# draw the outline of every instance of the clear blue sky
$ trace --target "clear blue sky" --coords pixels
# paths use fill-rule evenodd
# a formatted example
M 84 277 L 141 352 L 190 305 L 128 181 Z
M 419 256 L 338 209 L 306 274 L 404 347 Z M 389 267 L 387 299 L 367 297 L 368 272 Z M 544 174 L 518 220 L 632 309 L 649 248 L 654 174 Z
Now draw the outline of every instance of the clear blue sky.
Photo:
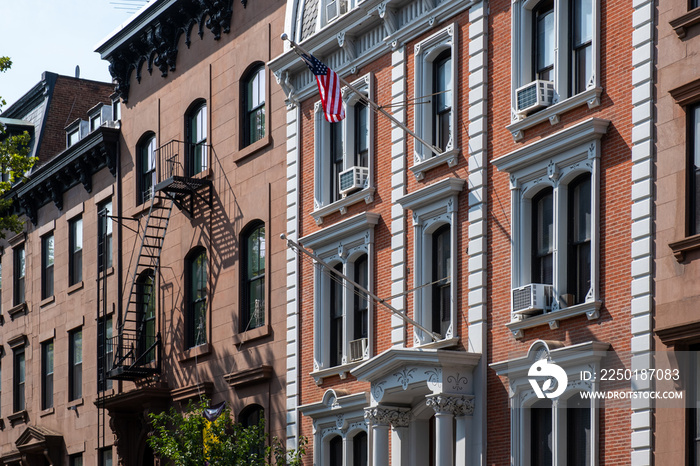
M 93 51 L 94 47 L 133 15 L 128 9 L 119 9 L 131 5 L 134 12 L 135 0 L 0 0 L 0 56 L 9 56 L 13 63 L 11 70 L 0 74 L 0 94 L 7 102 L 5 109 L 39 82 L 44 71 L 51 71 L 63 75 L 74 76 L 76 64 L 80 66 L 81 78 L 111 82 L 107 62 L 101 60 L 98 54 Z

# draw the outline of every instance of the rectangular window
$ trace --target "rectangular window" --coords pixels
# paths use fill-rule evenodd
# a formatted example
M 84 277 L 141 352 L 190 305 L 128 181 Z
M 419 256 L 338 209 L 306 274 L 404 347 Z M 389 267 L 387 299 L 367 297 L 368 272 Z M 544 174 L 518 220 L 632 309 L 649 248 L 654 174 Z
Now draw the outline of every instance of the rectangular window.
M 25 351 L 24 346 L 14 349 L 13 358 L 13 408 L 14 412 L 19 412 L 25 410 L 25 381 L 26 383 Z
M 566 409 L 566 426 L 567 436 L 566 438 L 567 466 L 587 466 L 591 464 L 591 417 L 590 402 L 581 398 L 578 394 L 567 400 Z
M 112 316 L 108 316 L 99 320 L 98 327 L 98 391 L 108 390 L 112 388 L 112 380 L 107 378 L 107 374 L 112 368 L 114 359 L 113 350 L 113 323 Z
M 354 105 L 355 119 L 355 157 L 354 164 L 355 166 L 368 167 L 369 141 L 369 110 L 366 104 L 360 102 Z
M 343 335 L 343 280 L 338 276 L 332 272 L 328 274 L 330 282 L 330 367 L 342 365 L 344 340 Z M 342 273 L 343 269 L 342 263 L 338 263 L 334 268 Z
M 82 397 L 82 328 L 79 328 L 69 333 L 69 401 L 73 401 Z
M 41 295 L 42 299 L 46 299 L 54 295 L 54 235 L 50 234 L 42 237 L 42 258 Z
M 77 143 L 80 139 L 80 131 L 81 130 L 77 129 L 76 130 L 72 132 L 67 135 L 67 147 L 70 147 Z
M 101 121 L 101 114 L 97 114 L 97 115 L 91 117 L 90 120 L 90 131 L 94 131 L 95 129 L 99 128 L 102 122 Z
M 71 455 L 69 458 L 69 466 L 83 466 L 83 458 L 82 453 L 78 453 L 80 454 Z
M 112 223 L 112 202 L 111 200 L 98 205 L 98 270 L 101 271 L 111 268 L 113 264 Z
M 700 105 L 689 108 L 690 130 L 689 138 L 690 146 L 690 151 L 688 159 L 687 177 L 689 209 L 689 222 L 688 235 L 692 236 L 700 233 Z
M 16 247 L 13 251 L 13 276 L 14 286 L 13 303 L 15 306 L 25 302 L 25 286 L 26 264 L 25 250 L 24 245 Z
M 334 202 L 340 199 L 339 182 L 339 176 L 343 168 L 343 146 L 342 123 L 330 123 L 330 198 L 330 202 Z
M 446 337 L 451 321 L 451 278 L 450 274 L 451 268 L 451 233 L 449 225 L 444 225 L 432 234 L 432 281 L 433 283 L 431 291 L 432 295 L 432 314 L 431 331 Z
M 112 449 L 111 447 L 107 447 L 100 450 L 99 459 L 99 466 L 111 466 L 113 465 L 112 458 Z
M 530 464 L 540 466 L 550 466 L 553 464 L 552 425 L 552 404 L 550 400 L 542 400 L 534 404 L 530 411 L 530 430 L 531 434 L 530 453 Z
M 69 220 L 69 285 L 73 285 L 82 281 L 82 260 L 83 238 L 83 223 L 82 216 Z
M 54 384 L 53 385 L 54 365 L 54 341 L 52 339 L 42 343 L 42 383 L 41 388 L 42 392 L 41 405 L 42 410 L 46 410 L 54 406 L 53 400 Z

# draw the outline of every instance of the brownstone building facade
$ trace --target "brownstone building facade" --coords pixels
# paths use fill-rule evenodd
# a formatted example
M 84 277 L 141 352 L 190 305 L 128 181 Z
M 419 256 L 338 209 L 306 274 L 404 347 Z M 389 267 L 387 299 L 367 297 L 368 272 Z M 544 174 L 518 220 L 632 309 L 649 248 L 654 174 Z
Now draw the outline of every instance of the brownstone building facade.
M 697 352 L 700 348 L 700 314 L 697 299 L 700 292 L 700 276 L 698 215 L 700 154 L 698 148 L 698 104 L 700 100 L 700 62 L 697 57 L 700 44 L 698 20 L 700 13 L 697 2 L 672 1 L 656 3 L 658 17 L 657 34 L 656 132 L 656 198 L 655 205 L 656 221 L 655 258 L 655 319 L 656 347 L 660 362 L 680 370 L 681 378 L 676 383 L 676 388 L 684 393 L 687 408 L 659 405 L 655 414 L 655 464 L 681 464 L 696 465 L 700 460 L 698 445 L 698 365 Z
M 99 455 L 104 463 L 111 458 L 111 435 L 98 451 L 97 435 L 98 419 L 95 404 L 97 397 L 97 285 L 98 213 L 101 203 L 111 199 L 114 187 L 119 130 L 112 114 L 112 84 L 78 79 L 45 72 L 41 81 L 2 114 L 1 121 L 9 133 L 28 131 L 31 137 L 31 155 L 39 158 L 26 180 L 14 186 L 11 193 L 15 208 L 25 219 L 24 232 L 2 240 L 2 276 L 5 287 L 2 296 L 2 378 L 0 460 L 7 465 L 79 464 L 97 464 Z M 107 280 L 110 285 L 109 300 L 116 300 L 116 278 L 113 273 Z
M 105 337 L 105 348 L 115 363 L 105 371 L 106 380 L 112 380 L 112 390 L 101 401 L 116 437 L 118 455 L 123 465 L 153 464 L 153 455 L 145 444 L 149 427 L 145 414 L 206 396 L 214 403 L 226 400 L 238 422 L 249 424 L 264 416 L 269 434 L 285 439 L 286 315 L 286 251 L 278 233 L 285 230 L 285 139 L 284 95 L 272 85 L 266 62 L 281 51 L 281 44 L 270 39 L 283 30 L 284 4 L 272 2 L 213 2 L 165 0 L 151 3 L 97 48 L 109 64 L 123 108 L 116 193 L 114 237 L 120 246 L 114 257 L 121 292 L 118 303 L 106 305 L 105 317 L 113 311 L 114 335 Z

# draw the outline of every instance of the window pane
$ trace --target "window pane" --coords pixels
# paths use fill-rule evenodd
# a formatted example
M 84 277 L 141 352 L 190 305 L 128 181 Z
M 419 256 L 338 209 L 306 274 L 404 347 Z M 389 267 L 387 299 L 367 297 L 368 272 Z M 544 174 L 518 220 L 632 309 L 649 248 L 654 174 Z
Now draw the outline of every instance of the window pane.
M 339 175 L 343 168 L 343 159 L 344 155 L 343 147 L 342 124 L 338 123 L 330 123 L 330 191 L 330 203 L 340 199 L 339 186 Z
M 432 234 L 432 272 L 431 276 L 433 284 L 431 289 L 432 295 L 432 315 L 431 330 L 444 336 L 448 331 L 451 320 L 451 279 L 450 275 L 451 267 L 451 234 L 449 225 L 444 225 Z
M 592 18 L 593 14 L 593 0 L 575 0 L 574 5 L 574 46 L 579 45 L 592 40 L 593 22 Z
M 535 79 L 541 79 L 551 81 L 553 80 L 553 73 L 555 42 L 554 27 L 555 22 L 553 4 L 552 2 L 546 2 L 538 8 L 535 14 Z
M 591 418 L 590 402 L 582 399 L 579 395 L 575 395 L 567 401 L 566 411 L 567 437 L 566 451 L 567 453 L 567 466 L 586 466 L 591 464 L 590 456 L 591 438 L 590 422 Z
M 692 121 L 691 134 L 693 141 L 693 152 L 689 168 L 689 185 L 691 204 L 693 204 L 690 211 L 692 219 L 690 223 L 690 233 L 691 235 L 700 233 L 700 106 L 697 106 L 692 109 L 691 117 Z
M 353 466 L 368 466 L 368 437 L 366 432 L 360 432 L 354 436 L 353 441 Z
M 354 304 L 354 320 L 353 339 L 368 338 L 368 301 L 366 293 L 355 287 Z M 367 255 L 363 255 L 354 262 L 354 281 L 364 288 L 368 288 L 368 266 Z
M 551 466 L 553 461 L 552 454 L 552 412 L 551 401 L 547 400 L 543 400 L 535 404 L 530 410 L 531 424 L 530 428 L 531 436 L 531 457 L 530 464 L 541 466 Z
M 548 188 L 533 199 L 534 210 L 533 220 L 534 224 L 532 278 L 533 283 L 538 283 L 553 284 L 553 261 L 554 239 L 553 204 L 553 192 L 552 188 Z
M 70 250 L 69 261 L 69 285 L 72 285 L 82 280 L 82 265 L 83 227 L 82 218 L 72 220 L 70 223 L 69 238 L 69 246 Z
M 343 335 L 343 286 L 342 279 L 332 271 L 328 273 L 330 284 L 330 308 L 329 312 L 330 318 L 330 366 L 336 366 L 342 363 L 343 349 L 344 340 Z M 342 272 L 343 267 L 341 262 L 333 267 L 336 271 Z
M 368 147 L 369 143 L 368 124 L 368 107 L 362 103 L 358 103 L 354 106 L 355 110 L 355 147 L 356 151 L 355 158 L 355 166 L 368 167 Z
M 336 436 L 330 440 L 329 444 L 330 466 L 343 466 L 342 437 Z

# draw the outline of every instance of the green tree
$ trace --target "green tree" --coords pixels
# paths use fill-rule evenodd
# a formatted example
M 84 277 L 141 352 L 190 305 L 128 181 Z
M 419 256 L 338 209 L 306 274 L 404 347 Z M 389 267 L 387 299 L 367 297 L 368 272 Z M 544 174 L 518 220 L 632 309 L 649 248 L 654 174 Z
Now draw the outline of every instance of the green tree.
M 9 135 L 0 122 L 0 171 L 7 174 L 7 177 L 0 177 L 0 238 L 5 238 L 5 231 L 20 232 L 24 226 L 17 214 L 12 213 L 12 200 L 6 195 L 14 183 L 24 179 L 24 174 L 35 164 L 36 158 L 29 156 L 30 148 L 30 135 L 26 131 L 21 134 Z M 10 69 L 12 63 L 9 58 L 0 56 L 0 72 L 5 72 Z M 6 101 L 0 96 L 0 113 Z
M 158 457 L 168 460 L 175 466 L 200 466 L 204 465 L 215 466 L 265 466 L 273 464 L 280 466 L 301 466 L 305 449 L 306 439 L 301 437 L 298 450 L 287 451 L 277 438 L 273 439 L 272 446 L 268 446 L 268 438 L 264 426 L 264 420 L 257 426 L 245 427 L 232 421 L 230 409 L 226 408 L 216 420 L 209 425 L 202 413 L 208 405 L 208 400 L 203 400 L 196 404 L 190 401 L 184 412 L 179 412 L 175 408 L 156 414 L 149 414 L 152 430 L 148 443 Z M 274 456 L 274 463 L 269 459 Z

